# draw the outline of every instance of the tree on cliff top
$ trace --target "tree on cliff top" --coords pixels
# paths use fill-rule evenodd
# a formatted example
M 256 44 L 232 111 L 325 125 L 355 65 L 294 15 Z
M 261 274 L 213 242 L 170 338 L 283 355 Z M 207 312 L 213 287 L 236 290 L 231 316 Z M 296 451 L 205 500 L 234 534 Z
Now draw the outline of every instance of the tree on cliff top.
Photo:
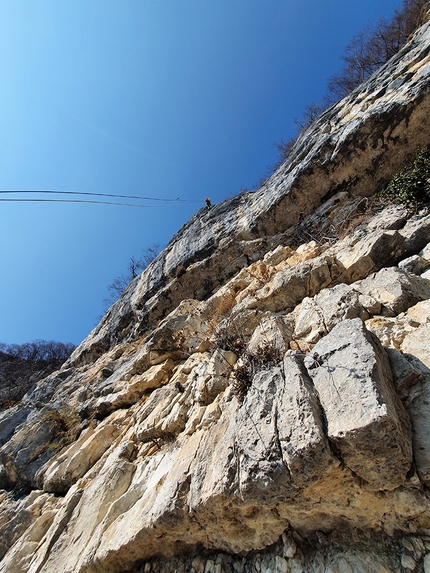
M 429 0 L 404 0 L 401 10 L 396 10 L 391 20 L 380 19 L 375 29 L 367 28 L 355 36 L 346 48 L 343 57 L 344 65 L 340 72 L 331 77 L 328 83 L 328 102 L 333 103 L 344 97 L 357 87 L 399 51 L 408 40 L 412 33 L 428 19 L 428 11 L 430 4 Z
M 391 20 L 381 18 L 375 28 L 368 27 L 357 34 L 346 47 L 342 59 L 344 64 L 341 70 L 329 79 L 327 87 L 327 92 L 320 102 L 310 104 L 306 106 L 301 120 L 295 120 L 298 127 L 298 134 L 290 140 L 275 143 L 278 153 L 278 161 L 275 168 L 279 166 L 289 155 L 299 135 L 324 111 L 330 106 L 349 94 L 400 50 L 414 32 L 430 18 L 430 0 L 403 0 L 401 8 L 396 10 Z

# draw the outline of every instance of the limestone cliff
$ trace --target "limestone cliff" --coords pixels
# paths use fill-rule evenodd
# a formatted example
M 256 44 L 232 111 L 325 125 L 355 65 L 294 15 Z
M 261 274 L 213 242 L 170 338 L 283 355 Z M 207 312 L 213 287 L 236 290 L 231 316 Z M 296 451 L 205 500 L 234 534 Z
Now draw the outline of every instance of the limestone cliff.
M 63 367 L 46 378 L 16 406 L 0 414 L 0 573 L 190 572 L 195 573 L 251 572 L 322 573 L 430 571 L 430 214 L 424 209 L 413 214 L 400 207 L 388 206 L 380 212 L 367 210 L 367 198 L 383 187 L 394 173 L 411 159 L 417 147 L 430 144 L 427 125 L 430 114 L 430 24 L 420 29 L 400 53 L 352 94 L 325 112 L 298 140 L 291 155 L 258 192 L 247 192 L 194 215 L 142 275 L 135 280 Z

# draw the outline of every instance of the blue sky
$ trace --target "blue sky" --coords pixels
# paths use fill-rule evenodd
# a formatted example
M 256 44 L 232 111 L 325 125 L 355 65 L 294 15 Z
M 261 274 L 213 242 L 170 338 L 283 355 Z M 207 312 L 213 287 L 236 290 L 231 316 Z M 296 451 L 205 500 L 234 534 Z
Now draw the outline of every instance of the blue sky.
M 295 135 L 295 122 L 307 104 L 324 95 L 327 79 L 340 69 L 343 48 L 359 30 L 385 16 L 390 17 L 400 2 L 388 0 L 351 2 L 343 0 L 59 0 L 0 0 L 0 190 L 55 190 L 134 195 L 183 200 L 169 204 L 152 201 L 144 208 L 62 203 L 0 202 L 0 342 L 15 343 L 45 338 L 78 344 L 99 321 L 108 284 L 126 269 L 128 259 L 155 243 L 165 244 L 203 203 L 207 195 L 216 203 L 256 184 L 276 158 L 274 142 Z M 4 194 L 0 198 L 31 196 L 22 194 Z M 42 194 L 31 197 L 50 198 Z

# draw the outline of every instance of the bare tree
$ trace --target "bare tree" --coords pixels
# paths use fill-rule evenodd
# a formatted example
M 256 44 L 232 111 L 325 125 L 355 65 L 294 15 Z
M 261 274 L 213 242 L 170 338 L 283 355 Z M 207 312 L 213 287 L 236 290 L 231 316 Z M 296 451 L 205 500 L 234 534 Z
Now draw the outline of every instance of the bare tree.
M 298 129 L 297 135 L 284 142 L 282 138 L 273 145 L 277 148 L 278 157 L 276 162 L 270 169 L 272 173 L 274 170 L 288 158 L 300 134 L 307 129 L 320 114 L 329 106 L 325 100 L 322 100 L 318 103 L 312 102 L 306 106 L 301 120 L 294 118 L 294 121 Z M 267 177 L 269 177 L 271 173 L 269 173 Z
M 116 277 L 108 287 L 109 294 L 103 301 L 106 307 L 108 307 L 118 300 L 130 282 L 142 272 L 156 257 L 162 251 L 162 245 L 155 243 L 157 244 L 144 248 L 140 257 L 131 257 L 128 263 L 127 273 Z
M 0 344 L 0 351 L 12 357 L 19 358 L 28 362 L 41 362 L 50 363 L 64 361 L 68 358 L 75 348 L 75 345 L 68 343 L 63 343 L 55 341 L 47 341 L 39 339 L 31 342 L 20 344 L 14 344 L 8 345 L 4 344 Z

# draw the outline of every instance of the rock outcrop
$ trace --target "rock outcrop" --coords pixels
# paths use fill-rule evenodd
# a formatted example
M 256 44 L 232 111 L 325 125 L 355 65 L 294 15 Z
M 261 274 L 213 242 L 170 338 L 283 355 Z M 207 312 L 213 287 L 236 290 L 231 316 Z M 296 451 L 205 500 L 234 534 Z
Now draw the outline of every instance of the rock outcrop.
M 430 110 L 430 25 L 423 26 L 394 59 L 344 100 L 332 107 L 299 138 L 289 160 L 256 193 L 249 192 L 197 213 L 141 276 L 137 277 L 61 369 L 45 378 L 17 405 L 0 413 L 0 573 L 245 572 L 324 573 L 430 571 L 430 214 L 425 208 L 412 214 L 403 207 L 387 206 L 378 212 L 367 209 L 368 201 L 412 156 L 418 146 L 430 144 L 430 133 L 426 128 Z

